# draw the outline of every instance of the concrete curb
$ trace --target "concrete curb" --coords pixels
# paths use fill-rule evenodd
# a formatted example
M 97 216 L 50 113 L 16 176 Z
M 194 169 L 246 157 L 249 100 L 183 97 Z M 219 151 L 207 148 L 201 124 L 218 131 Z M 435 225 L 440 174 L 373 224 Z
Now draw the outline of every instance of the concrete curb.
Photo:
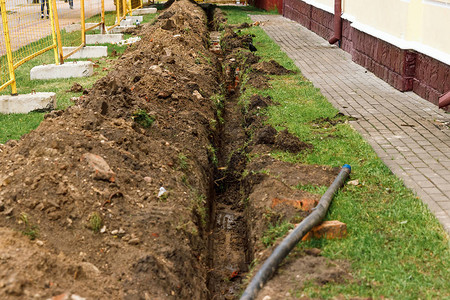
M 106 57 L 107 55 L 107 46 L 87 46 L 82 48 L 78 51 L 73 54 L 68 58 L 72 59 L 89 58 L 93 58 Z M 78 47 L 63 47 L 63 52 L 64 54 L 69 53 L 77 48 Z
M 155 14 L 157 12 L 157 8 L 140 8 L 142 9 L 138 9 L 132 13 L 135 14 L 133 15 L 137 16 L 149 14 Z
M 56 106 L 56 94 L 52 92 L 44 93 L 25 94 L 21 95 L 13 96 L 8 95 L 0 96 L 0 113 L 6 114 L 15 113 L 28 113 L 35 110 L 53 110 Z
M 41 79 L 39 80 L 54 79 L 66 78 L 79 77 L 87 77 L 93 75 L 93 62 L 87 61 L 80 61 L 78 62 L 68 62 L 61 65 L 56 65 L 54 64 L 37 66 L 32 68 L 30 72 L 30 79 L 32 80 Z
M 123 38 L 123 34 L 96 34 L 92 35 L 86 35 L 86 44 L 96 44 L 115 43 L 121 41 Z

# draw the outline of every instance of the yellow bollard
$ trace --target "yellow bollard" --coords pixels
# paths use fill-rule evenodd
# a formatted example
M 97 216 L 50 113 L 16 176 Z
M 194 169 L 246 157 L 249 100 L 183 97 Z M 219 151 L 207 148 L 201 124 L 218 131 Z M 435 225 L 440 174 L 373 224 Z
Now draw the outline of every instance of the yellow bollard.
M 119 23 L 121 19 L 120 6 L 121 6 L 120 4 L 120 0 L 116 0 L 116 4 L 117 22 L 115 23 Z
M 82 46 L 85 46 L 86 44 L 86 40 L 85 15 L 85 11 L 84 0 L 80 0 L 81 21 L 81 42 Z
M 55 20 L 54 16 L 55 12 L 57 15 L 57 10 L 55 9 L 54 11 L 54 8 L 53 3 L 57 0 L 50 0 L 49 6 L 50 18 L 52 30 L 52 39 L 54 47 L 54 51 L 55 63 L 57 65 L 59 65 L 58 48 L 57 39 L 55 29 Z
M 15 76 L 13 59 L 11 47 L 11 43 L 9 33 L 7 17 L 6 6 L 6 0 L 0 0 L 0 5 L 2 20 L 3 27 L 5 38 L 6 50 L 7 54 L 8 66 L 10 78 L 11 92 L 12 95 L 17 95 L 17 91 L 16 80 Z
M 59 24 L 59 19 L 57 11 L 56 0 L 53 0 L 52 3 L 54 14 L 54 26 L 52 29 L 56 32 L 57 44 L 59 55 L 59 63 L 62 64 L 64 63 L 64 56 L 62 48 L 62 42 L 60 29 Z
M 102 0 L 101 3 L 101 22 L 102 24 L 101 23 L 102 30 L 101 28 L 101 33 L 104 34 L 106 33 L 105 14 L 105 5 L 104 0 Z
M 129 10 L 129 15 L 132 16 L 132 5 L 131 0 L 128 0 L 128 9 L 129 7 L 128 12 Z

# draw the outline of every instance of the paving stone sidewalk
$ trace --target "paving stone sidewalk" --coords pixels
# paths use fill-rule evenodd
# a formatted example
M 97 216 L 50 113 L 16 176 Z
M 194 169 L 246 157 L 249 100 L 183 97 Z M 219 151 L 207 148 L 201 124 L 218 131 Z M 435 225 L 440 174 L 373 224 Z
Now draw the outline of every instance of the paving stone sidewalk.
M 450 234 L 450 115 L 411 92 L 401 93 L 362 67 L 352 62 L 351 55 L 335 46 L 329 45 L 327 41 L 297 23 L 278 15 L 251 15 L 252 20 L 261 22 L 261 26 L 265 31 L 295 63 L 301 70 L 302 74 L 321 90 L 322 94 L 342 113 L 359 119 L 351 122 L 352 126 L 363 135 L 386 165 L 416 193 L 435 215 L 446 231 Z

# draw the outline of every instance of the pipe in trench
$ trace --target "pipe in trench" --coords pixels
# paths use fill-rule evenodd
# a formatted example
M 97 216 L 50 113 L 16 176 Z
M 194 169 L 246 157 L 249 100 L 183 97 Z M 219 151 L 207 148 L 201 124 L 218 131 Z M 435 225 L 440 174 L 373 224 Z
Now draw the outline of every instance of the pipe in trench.
M 342 10 L 341 1 L 343 0 L 335 0 L 334 15 L 334 36 L 327 41 L 331 44 L 333 44 L 341 40 L 342 36 L 342 22 L 341 18 Z
M 448 92 L 439 98 L 439 108 L 442 108 L 447 106 L 450 105 L 450 91 L 448 91 Z
M 351 171 L 350 165 L 345 164 L 338 175 L 322 197 L 312 213 L 299 224 L 296 227 L 281 243 L 264 263 L 245 290 L 240 300 L 250 300 L 255 299 L 258 292 L 272 276 L 282 261 L 303 237 L 307 233 L 315 226 L 319 224 L 325 216 L 335 193 L 344 183 Z

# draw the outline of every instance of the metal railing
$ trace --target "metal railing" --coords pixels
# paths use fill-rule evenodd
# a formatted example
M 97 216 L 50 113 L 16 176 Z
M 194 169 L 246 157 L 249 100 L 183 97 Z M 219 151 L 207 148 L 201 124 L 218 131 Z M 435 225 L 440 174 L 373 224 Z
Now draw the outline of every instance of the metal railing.
M 119 4 L 114 6 L 116 0 L 67 0 L 63 1 L 51 0 L 0 0 L 1 21 L 0 36 L 0 92 L 10 86 L 12 94 L 17 94 L 16 69 L 32 59 L 49 51 L 54 50 L 54 64 L 61 64 L 72 55 L 86 46 L 86 33 L 98 32 L 103 33 L 110 29 L 120 25 L 121 21 L 128 15 L 132 15 L 133 11 L 143 6 L 142 0 L 117 0 Z M 111 15 L 107 15 L 110 21 L 107 27 L 106 15 L 105 10 L 114 11 L 115 18 Z
M 0 49 L 0 63 L 2 67 L 0 71 L 0 91 L 11 85 L 11 94 L 17 94 L 15 71 L 18 67 L 30 60 L 50 50 L 54 50 L 55 63 L 59 64 L 57 37 L 55 31 L 55 17 L 53 5 L 49 5 L 56 0 L 40 0 L 40 4 L 34 3 L 29 4 L 24 0 L 0 0 L 0 5 L 2 21 L 2 31 L 3 35 Z M 8 76 L 4 73 L 8 72 Z

